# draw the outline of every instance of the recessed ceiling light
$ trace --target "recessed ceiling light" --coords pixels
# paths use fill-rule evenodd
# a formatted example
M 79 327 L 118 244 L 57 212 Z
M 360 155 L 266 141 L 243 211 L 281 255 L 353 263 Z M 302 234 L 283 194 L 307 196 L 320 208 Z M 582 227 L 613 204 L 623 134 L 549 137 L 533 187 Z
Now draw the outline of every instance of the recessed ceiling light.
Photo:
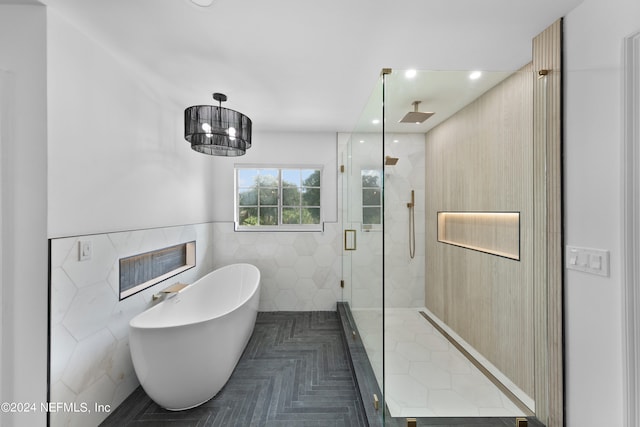
M 213 1 L 214 0 L 191 0 L 192 3 L 198 6 L 203 7 L 208 7 L 212 5 Z
M 471 80 L 475 80 L 481 77 L 482 73 L 481 71 L 474 71 L 470 73 L 469 77 Z
M 378 119 L 373 119 L 372 122 L 374 124 L 379 124 L 380 122 L 380 120 Z
M 406 71 L 405 72 L 405 77 L 408 78 L 413 78 L 417 75 L 417 71 L 414 69 L 410 69 Z

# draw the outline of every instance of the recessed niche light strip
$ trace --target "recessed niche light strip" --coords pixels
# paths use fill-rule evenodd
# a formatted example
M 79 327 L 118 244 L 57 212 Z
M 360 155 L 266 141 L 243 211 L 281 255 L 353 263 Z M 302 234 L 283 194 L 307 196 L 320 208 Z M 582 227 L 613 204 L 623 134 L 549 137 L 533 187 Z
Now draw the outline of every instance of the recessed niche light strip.
M 164 248 L 145 253 L 123 258 L 119 260 L 119 278 L 120 298 L 121 300 L 169 278 L 194 267 L 196 263 L 195 254 L 195 241 L 185 243 Z
M 437 212 L 437 240 L 440 242 L 515 260 L 520 260 L 520 212 Z

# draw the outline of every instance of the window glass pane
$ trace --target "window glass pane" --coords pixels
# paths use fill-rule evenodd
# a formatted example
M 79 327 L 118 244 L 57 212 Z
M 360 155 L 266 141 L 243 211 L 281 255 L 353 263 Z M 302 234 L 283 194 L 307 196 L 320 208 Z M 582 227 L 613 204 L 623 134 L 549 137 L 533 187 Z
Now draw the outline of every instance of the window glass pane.
M 282 169 L 282 187 L 300 187 L 300 170 L 294 170 Z
M 253 169 L 240 169 L 238 172 L 238 187 L 250 187 L 256 185 L 256 179 L 258 175 L 258 171 Z
M 302 206 L 320 206 L 320 188 L 304 188 L 302 195 Z
M 302 224 L 319 224 L 320 222 L 320 208 L 303 208 L 301 217 L 302 219 Z
M 362 204 L 365 206 L 380 206 L 381 204 L 380 194 L 380 190 L 376 188 L 375 189 L 363 188 L 362 193 Z
M 239 205 L 242 206 L 252 205 L 256 206 L 258 201 L 257 194 L 257 190 L 254 188 L 245 188 L 239 190 Z
M 282 213 L 282 223 L 285 224 L 300 224 L 300 208 L 284 208 L 283 206 Z
M 309 186 L 320 187 L 320 170 L 301 170 L 302 182 L 304 186 Z
M 278 201 L 278 193 L 277 188 L 260 188 L 260 205 L 277 205 Z
M 381 209 L 377 207 L 363 207 L 363 224 L 381 224 Z
M 278 207 L 260 207 L 260 225 L 278 225 Z
M 252 208 L 241 208 L 239 211 L 239 221 L 240 225 L 247 226 L 253 226 L 258 224 L 258 210 L 257 206 Z
M 381 178 L 381 172 L 377 170 L 362 170 L 361 175 L 362 173 L 362 187 L 376 187 L 381 188 L 382 181 Z
M 279 185 L 278 180 L 278 169 L 263 169 L 259 171 L 259 175 L 257 179 L 259 186 L 264 187 L 276 187 Z
M 282 201 L 283 206 L 300 206 L 300 190 L 296 187 L 291 188 L 283 188 L 282 192 L 283 196 L 283 203 Z

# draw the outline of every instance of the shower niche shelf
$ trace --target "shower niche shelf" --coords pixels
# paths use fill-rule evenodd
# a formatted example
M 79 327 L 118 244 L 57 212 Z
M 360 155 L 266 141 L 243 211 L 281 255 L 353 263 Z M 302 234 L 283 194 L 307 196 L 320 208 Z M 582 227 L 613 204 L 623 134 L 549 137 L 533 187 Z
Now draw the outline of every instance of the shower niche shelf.
M 437 215 L 437 240 L 440 242 L 515 260 L 520 260 L 520 212 L 462 211 L 439 211 Z

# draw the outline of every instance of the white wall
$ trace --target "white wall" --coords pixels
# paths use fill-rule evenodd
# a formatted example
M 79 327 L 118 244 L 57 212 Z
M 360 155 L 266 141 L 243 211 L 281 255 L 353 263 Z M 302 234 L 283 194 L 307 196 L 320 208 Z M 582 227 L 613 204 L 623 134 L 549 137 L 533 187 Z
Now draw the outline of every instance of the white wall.
M 47 266 L 48 252 L 46 223 L 47 179 L 47 145 L 46 132 L 47 122 L 46 99 L 46 8 L 39 6 L 14 6 L 0 5 L 0 67 L 9 82 L 5 82 L 3 96 L 12 96 L 8 103 L 4 98 L 2 117 L 8 120 L 2 124 L 1 206 L 3 258 L 2 263 L 2 327 L 0 391 L 1 402 L 33 402 L 39 404 L 46 401 L 47 345 Z M 0 414 L 0 424 L 4 426 L 33 426 L 45 424 L 46 413 L 36 411 L 22 414 Z
M 323 165 L 321 201 L 325 222 L 337 222 L 337 199 L 336 195 L 337 177 L 337 149 L 336 134 L 331 132 L 317 133 L 281 133 L 256 131 L 255 126 L 252 138 L 252 146 L 244 156 L 227 158 L 221 157 L 211 158 L 213 178 L 210 183 L 210 188 L 214 195 L 215 203 L 213 207 L 213 222 L 232 222 L 234 218 L 234 165 L 238 164 L 293 165 Z
M 565 68 L 566 72 L 565 105 L 565 243 L 572 245 L 611 250 L 611 274 L 608 278 L 566 270 L 565 295 L 567 426 L 623 426 L 622 282 L 621 261 L 621 146 L 622 142 L 621 125 L 621 75 L 622 43 L 624 38 L 640 29 L 640 3 L 636 0 L 585 0 L 583 4 L 567 15 L 565 22 Z
M 48 100 L 49 122 L 48 136 L 49 152 L 49 208 L 48 222 L 50 238 L 96 233 L 198 223 L 211 222 L 214 203 L 210 173 L 213 162 L 212 158 L 193 151 L 183 137 L 183 113 L 185 106 L 173 101 L 171 85 L 134 66 L 132 62 L 117 56 L 70 24 L 54 10 L 48 9 Z

